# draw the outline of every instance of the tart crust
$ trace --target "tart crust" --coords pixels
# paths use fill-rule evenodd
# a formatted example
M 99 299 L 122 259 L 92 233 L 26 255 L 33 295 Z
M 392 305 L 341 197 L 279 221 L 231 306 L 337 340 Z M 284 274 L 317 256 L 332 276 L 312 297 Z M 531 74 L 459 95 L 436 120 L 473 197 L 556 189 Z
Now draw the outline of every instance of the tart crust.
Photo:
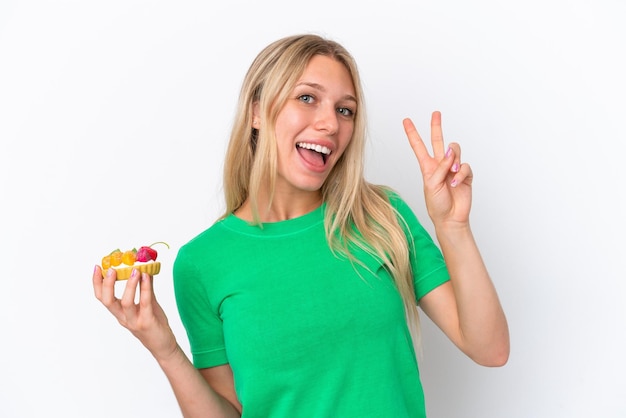
M 161 262 L 153 262 L 151 263 L 121 267 L 113 267 L 116 271 L 116 276 L 117 280 L 126 280 L 130 278 L 133 269 L 136 269 L 143 273 L 146 273 L 153 276 L 158 274 L 160 272 Z

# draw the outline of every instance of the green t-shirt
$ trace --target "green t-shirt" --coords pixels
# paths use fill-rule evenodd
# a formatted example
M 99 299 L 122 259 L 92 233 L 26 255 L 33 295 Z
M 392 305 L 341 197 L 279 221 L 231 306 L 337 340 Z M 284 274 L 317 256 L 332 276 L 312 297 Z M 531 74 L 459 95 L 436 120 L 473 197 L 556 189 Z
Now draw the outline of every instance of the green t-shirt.
M 229 363 L 233 371 L 238 398 L 242 404 L 244 418 L 323 418 L 327 417 L 356 418 L 413 418 L 425 416 L 423 392 L 411 337 L 408 329 L 402 300 L 389 274 L 374 258 L 364 253 L 356 254 L 372 272 L 332 253 L 327 243 L 323 221 L 325 205 L 296 219 L 254 226 L 232 215 L 216 223 L 181 248 L 174 265 L 174 276 L 177 305 L 190 342 L 194 365 L 200 369 Z M 400 199 L 392 196 L 392 202 L 408 224 L 415 256 L 412 260 L 417 300 L 449 278 L 441 253 L 408 206 Z

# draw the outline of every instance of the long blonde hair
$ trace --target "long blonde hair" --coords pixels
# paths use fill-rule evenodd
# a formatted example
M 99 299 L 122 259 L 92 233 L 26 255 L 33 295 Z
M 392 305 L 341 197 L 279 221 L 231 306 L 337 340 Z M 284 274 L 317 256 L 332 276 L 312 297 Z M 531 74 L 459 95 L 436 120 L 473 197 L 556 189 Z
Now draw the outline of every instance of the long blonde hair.
M 363 92 L 355 60 L 345 48 L 336 42 L 311 34 L 304 34 L 287 37 L 274 42 L 261 51 L 248 70 L 241 89 L 238 106 L 226 156 L 224 170 L 225 216 L 233 212 L 249 198 L 255 223 L 260 224 L 258 202 L 258 197 L 264 185 L 269 185 L 272 194 L 276 176 L 277 157 L 275 131 L 275 121 L 286 100 L 311 58 L 316 55 L 331 57 L 344 65 L 351 76 L 357 99 L 357 110 L 355 115 L 353 135 L 345 151 L 329 175 L 321 190 L 323 199 L 326 203 L 325 228 L 330 247 L 334 252 L 345 256 L 358 263 L 351 254 L 350 247 L 361 248 L 380 260 L 393 277 L 404 303 L 411 330 L 416 332 L 418 324 L 418 318 L 407 238 L 401 225 L 402 219 L 389 202 L 388 191 L 385 187 L 372 184 L 364 180 L 364 153 L 366 137 L 366 121 Z M 253 109 L 256 104 L 264 129 L 258 130 L 253 128 Z

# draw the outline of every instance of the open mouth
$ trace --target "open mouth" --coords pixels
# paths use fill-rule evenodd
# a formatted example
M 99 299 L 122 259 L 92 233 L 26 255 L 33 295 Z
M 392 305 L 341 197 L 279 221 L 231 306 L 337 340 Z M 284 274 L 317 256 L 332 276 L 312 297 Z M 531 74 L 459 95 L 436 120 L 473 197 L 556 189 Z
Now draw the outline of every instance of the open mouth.
M 322 145 L 302 142 L 296 144 L 299 154 L 310 164 L 317 166 L 324 166 L 329 157 L 332 152 L 330 149 Z

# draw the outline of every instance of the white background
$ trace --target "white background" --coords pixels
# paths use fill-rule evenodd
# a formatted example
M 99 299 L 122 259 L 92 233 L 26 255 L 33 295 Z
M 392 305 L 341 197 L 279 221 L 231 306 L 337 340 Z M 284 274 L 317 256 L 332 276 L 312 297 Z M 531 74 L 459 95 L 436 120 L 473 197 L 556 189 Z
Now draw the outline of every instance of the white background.
M 494 0 L 316 2 L 268 1 L 1 1 L 0 6 L 0 223 L 2 282 L 0 293 L 0 417 L 178 417 L 180 413 L 165 377 L 144 348 L 93 298 L 91 270 L 107 252 L 166 240 L 172 248 L 157 247 L 165 269 L 156 279 L 157 293 L 185 350 L 189 350 L 174 302 L 170 267 L 180 246 L 209 225 L 221 212 L 221 164 L 241 80 L 253 57 L 270 41 L 294 33 L 315 32 L 342 42 L 355 56 L 362 72 L 370 117 L 369 180 L 398 188 L 432 232 L 424 208 L 418 167 L 404 136 L 400 120 L 409 115 L 427 138 L 431 110 L 442 110 L 446 139 L 461 142 L 464 158 L 475 170 L 472 227 L 500 294 L 510 323 L 512 349 L 509 364 L 499 369 L 481 368 L 465 358 L 425 319 L 422 374 L 430 417 L 524 417 L 626 417 L 626 325 L 624 255 L 625 246 L 623 144 L 625 140 L 626 96 L 624 53 L 626 6 L 622 0 L 593 0 L 501 2 Z

